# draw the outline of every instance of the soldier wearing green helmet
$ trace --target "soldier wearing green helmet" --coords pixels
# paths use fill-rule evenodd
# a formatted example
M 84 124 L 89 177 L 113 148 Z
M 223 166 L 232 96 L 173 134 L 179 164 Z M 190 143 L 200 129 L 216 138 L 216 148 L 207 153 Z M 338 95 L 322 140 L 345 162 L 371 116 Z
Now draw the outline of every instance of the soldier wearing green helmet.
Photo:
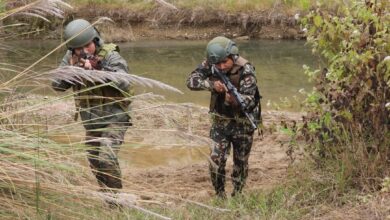
M 237 56 L 238 54 L 238 48 L 234 42 L 228 38 L 219 36 L 211 40 L 208 44 L 206 49 L 207 51 L 207 61 L 211 64 L 216 64 L 223 61 L 225 59 L 229 56 L 231 55 L 233 56 Z
M 127 129 L 131 124 L 127 109 L 130 103 L 127 98 L 129 94 L 129 84 L 125 82 L 118 84 L 117 83 L 98 86 L 102 83 L 95 83 L 85 82 L 85 85 L 72 85 L 65 81 L 61 81 L 52 83 L 53 88 L 58 91 L 64 91 L 72 87 L 75 95 L 75 100 L 77 112 L 75 120 L 79 114 L 86 131 L 87 156 L 92 170 L 99 184 L 103 190 L 115 191 L 122 188 L 121 173 L 117 156 L 120 146 L 123 142 L 125 133 Z M 87 70 L 119 71 L 128 73 L 128 69 L 127 62 L 120 56 L 118 47 L 114 44 L 105 44 L 101 38 L 99 32 L 87 21 L 83 19 L 78 19 L 71 22 L 65 27 L 64 34 L 64 40 L 67 41 L 67 51 L 61 62 L 60 66 L 65 66 L 69 65 L 81 67 Z
M 93 41 L 98 45 L 102 45 L 103 43 L 97 30 L 87 21 L 83 19 L 78 19 L 71 22 L 65 27 L 64 34 L 64 40 L 66 40 L 70 39 L 71 40 L 67 43 L 67 47 L 71 50 L 73 49 L 82 47 L 92 41 Z
M 253 117 L 256 123 L 260 123 L 261 116 L 260 99 L 261 98 L 257 84 L 256 76 L 254 67 L 245 59 L 239 55 L 239 50 L 235 42 L 225 37 L 220 36 L 213 39 L 207 44 L 206 53 L 206 58 L 189 76 L 186 83 L 188 88 L 195 91 L 206 90 L 211 92 L 210 111 L 212 119 L 212 126 L 210 132 L 210 136 L 213 141 L 211 148 L 209 170 L 212 183 L 218 197 L 226 198 L 225 187 L 225 168 L 227 159 L 231 148 L 233 148 L 233 160 L 234 164 L 232 174 L 233 188 L 232 197 L 241 193 L 246 181 L 248 174 L 248 162 L 253 140 L 254 129 L 247 118 L 239 107 L 237 101 L 227 89 L 225 85 L 212 69 L 215 68 L 227 77 L 237 90 L 246 107 L 245 111 Z

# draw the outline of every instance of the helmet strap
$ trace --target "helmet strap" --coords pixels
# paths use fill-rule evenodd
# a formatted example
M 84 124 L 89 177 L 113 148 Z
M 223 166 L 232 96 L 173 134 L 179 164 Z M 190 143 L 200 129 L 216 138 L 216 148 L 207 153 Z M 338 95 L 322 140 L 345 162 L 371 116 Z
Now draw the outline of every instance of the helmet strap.
M 93 40 L 93 44 L 94 43 L 96 47 L 101 47 L 101 43 L 99 38 L 97 37 L 96 36 Z
M 235 64 L 236 62 L 239 57 L 240 56 L 235 54 L 231 56 L 234 62 Z

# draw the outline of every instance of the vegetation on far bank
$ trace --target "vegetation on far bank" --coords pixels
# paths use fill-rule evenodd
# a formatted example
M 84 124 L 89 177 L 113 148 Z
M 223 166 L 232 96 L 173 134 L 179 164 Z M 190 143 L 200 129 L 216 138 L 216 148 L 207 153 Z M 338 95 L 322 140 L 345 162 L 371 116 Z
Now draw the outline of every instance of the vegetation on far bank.
M 329 1 L 319 0 L 321 1 L 307 0 L 285 0 L 281 1 L 267 0 L 197 0 L 190 1 L 184 0 L 166 0 L 165 2 L 171 4 L 179 9 L 188 9 L 195 10 L 200 8 L 207 9 L 218 10 L 227 12 L 236 13 L 240 12 L 243 13 L 247 12 L 269 10 L 279 8 L 288 13 L 289 12 L 293 13 L 298 11 L 302 12 L 306 12 L 311 8 L 315 6 L 321 5 L 329 7 L 336 7 L 339 5 L 339 1 L 333 0 Z M 132 10 L 150 10 L 159 5 L 158 1 L 134 0 L 93 0 L 95 1 L 87 0 L 79 0 L 81 1 L 71 0 L 72 3 L 76 3 L 77 7 L 83 7 L 89 5 L 100 5 L 100 7 L 115 8 L 126 8 Z
M 327 1 L 321 0 L 290 0 L 276 1 L 268 0 L 264 1 L 254 0 L 218 0 L 214 1 L 200 0 L 189 1 L 185 0 L 154 1 L 148 0 L 114 0 L 110 1 L 102 0 L 69 0 L 74 9 L 67 11 L 64 19 L 55 19 L 50 23 L 44 22 L 40 19 L 32 17 L 29 26 L 16 27 L 6 29 L 15 33 L 22 32 L 29 32 L 19 37 L 34 38 L 61 38 L 61 27 L 74 18 L 81 17 L 91 21 L 95 20 L 99 17 L 110 17 L 115 24 L 103 25 L 103 32 L 107 38 L 113 41 L 131 41 L 135 39 L 148 39 L 152 38 L 157 39 L 165 38 L 172 39 L 208 39 L 223 34 L 229 37 L 249 36 L 250 38 L 277 39 L 283 38 L 290 39 L 302 39 L 304 35 L 297 20 L 308 13 L 312 8 L 321 7 L 322 10 L 336 11 L 347 1 L 340 2 L 336 0 Z M 7 0 L 4 9 L 23 5 L 24 1 Z M 14 18 L 5 20 L 5 24 L 25 21 L 23 17 L 15 16 Z M 234 31 L 234 33 L 226 32 L 226 28 Z

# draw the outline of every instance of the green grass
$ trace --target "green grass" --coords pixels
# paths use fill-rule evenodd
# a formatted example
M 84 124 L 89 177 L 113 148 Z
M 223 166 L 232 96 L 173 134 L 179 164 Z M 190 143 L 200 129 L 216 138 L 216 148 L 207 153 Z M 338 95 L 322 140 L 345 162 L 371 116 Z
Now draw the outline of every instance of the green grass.
M 332 6 L 340 4 L 340 2 L 336 0 L 327 1 L 323 0 L 322 1 L 306 0 L 284 0 L 280 1 L 268 0 L 191 0 L 193 1 L 185 0 L 166 0 L 166 2 L 170 3 L 181 9 L 192 9 L 201 8 L 205 9 L 207 8 L 229 12 L 245 12 L 267 10 L 273 10 L 278 7 L 287 12 L 302 11 L 308 11 L 311 6 L 315 6 L 319 2 L 325 5 Z M 112 8 L 127 8 L 135 11 L 140 10 L 142 11 L 154 8 L 157 4 L 153 1 L 135 0 L 93 0 L 95 1 L 87 0 L 71 0 L 71 2 L 76 8 L 84 6 L 88 4 L 98 5 L 99 7 Z

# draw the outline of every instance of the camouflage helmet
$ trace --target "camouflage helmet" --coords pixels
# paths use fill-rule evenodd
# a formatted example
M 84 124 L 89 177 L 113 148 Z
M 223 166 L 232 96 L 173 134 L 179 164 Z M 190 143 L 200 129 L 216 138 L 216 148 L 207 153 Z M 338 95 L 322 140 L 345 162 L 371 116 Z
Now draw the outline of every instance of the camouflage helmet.
M 64 33 L 64 39 L 65 41 L 69 39 L 75 35 L 77 35 L 76 37 L 71 40 L 67 43 L 67 47 L 71 49 L 82 47 L 86 45 L 90 42 L 97 38 L 97 40 L 101 40 L 99 34 L 95 28 L 87 21 L 83 19 L 76 19 L 68 24 L 65 28 Z
M 230 55 L 238 55 L 238 48 L 235 43 L 231 40 L 225 37 L 219 36 L 220 37 L 216 37 L 209 42 L 207 46 L 207 61 L 211 64 L 215 64 L 220 62 Z

